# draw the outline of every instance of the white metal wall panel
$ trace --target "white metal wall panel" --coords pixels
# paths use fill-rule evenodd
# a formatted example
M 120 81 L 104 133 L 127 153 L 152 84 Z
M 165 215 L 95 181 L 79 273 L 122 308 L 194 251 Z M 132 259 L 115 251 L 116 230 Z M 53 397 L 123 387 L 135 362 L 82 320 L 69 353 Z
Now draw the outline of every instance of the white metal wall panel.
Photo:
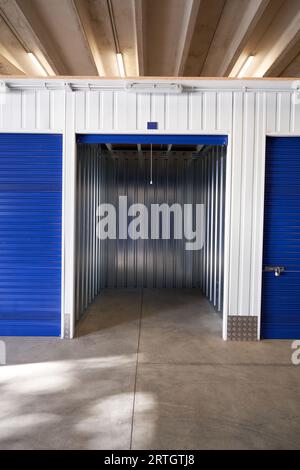
M 73 319 L 75 311 L 74 287 L 75 275 L 74 269 L 75 267 L 75 194 L 76 168 L 76 152 L 75 129 L 75 96 L 71 93 L 66 93 L 66 112 L 65 117 L 64 140 L 63 192 L 64 196 L 63 207 L 63 238 L 64 242 L 63 247 L 63 289 L 64 293 L 63 300 L 63 313 Z M 71 320 L 70 329 L 70 336 L 73 337 L 75 322 Z
M 298 96 L 295 94 L 294 93 L 292 100 L 292 109 L 291 114 L 292 112 L 292 127 L 291 131 L 300 135 L 300 93 Z
M 141 95 L 137 95 L 137 129 L 139 130 L 143 130 L 147 129 L 147 122 L 151 120 L 151 96 L 148 94 L 139 94 Z
M 182 94 L 177 95 L 177 105 L 176 109 L 177 125 L 177 130 L 184 129 L 190 130 L 189 129 L 189 119 L 188 115 L 189 111 L 188 104 L 189 106 L 189 95 L 186 93 Z
M 116 111 L 115 104 L 115 93 L 112 91 L 108 91 L 106 92 L 101 92 L 100 103 L 101 108 L 100 121 L 100 128 L 103 130 L 115 130 L 115 122 L 117 122 L 117 118 L 115 112 Z
M 127 100 L 128 96 L 129 95 L 122 92 L 116 92 L 115 97 L 115 106 L 116 120 L 115 118 L 116 123 L 116 127 L 118 128 L 122 125 L 122 121 L 123 123 L 127 121 L 126 117 L 132 113 L 132 108 L 130 113 L 128 113 L 128 105 Z M 136 129 L 136 113 L 134 113 L 134 124 L 131 128 Z M 133 105 L 135 109 L 136 103 L 134 101 Z M 135 98 L 135 94 L 132 94 L 134 98 Z
M 78 91 L 75 95 L 75 125 L 77 131 L 79 129 L 83 131 L 86 130 L 86 108 L 85 104 L 87 93 L 82 91 Z M 100 107 L 100 102 L 99 104 L 99 109 Z
M 165 95 L 160 94 L 158 95 L 152 96 L 151 116 L 151 120 L 154 121 L 159 122 L 162 129 L 164 129 L 166 124 L 165 123 Z
M 248 315 L 249 313 L 250 292 L 251 258 L 252 232 L 252 211 L 253 199 L 252 195 L 253 181 L 253 158 L 248 158 L 248 154 L 253 155 L 254 153 L 255 109 L 255 93 L 246 94 L 244 101 L 243 141 L 243 153 L 241 161 L 241 193 L 240 239 L 240 246 L 245 249 L 240 249 L 239 270 L 239 286 L 238 313 Z
M 32 91 L 28 92 L 22 92 L 22 101 L 21 106 L 22 106 L 21 110 L 22 116 L 22 128 L 26 129 L 35 129 L 36 127 L 36 112 L 35 114 L 36 106 L 36 93 L 35 91 Z
M 76 96 L 76 128 L 78 132 L 86 131 L 90 132 L 95 131 L 108 130 L 117 132 L 136 131 L 142 131 L 147 129 L 147 121 L 158 121 L 158 131 L 167 131 L 183 133 L 187 131 L 206 131 L 210 132 L 219 131 L 230 131 L 230 118 L 232 103 L 232 92 L 223 92 L 185 93 L 177 95 L 158 94 L 156 95 L 143 93 L 141 94 L 127 93 L 123 91 L 77 91 Z
M 285 93 L 278 93 L 277 96 L 277 131 L 283 133 L 289 133 L 291 128 L 291 98 L 289 94 Z
M 9 112 L 10 110 L 9 118 L 10 116 L 11 126 L 13 128 L 20 128 L 22 124 L 22 113 L 21 96 L 21 92 L 13 92 L 11 96 L 11 102 Z
M 201 131 L 203 128 L 203 95 L 202 93 L 198 93 L 190 97 L 190 104 L 189 108 L 190 120 L 190 130 Z
M 267 122 L 266 131 L 269 133 L 273 133 L 276 131 L 276 127 L 277 117 L 276 119 L 277 113 L 277 93 L 273 93 L 267 92 L 266 95 L 266 106 L 268 111 L 267 114 Z
M 244 111 L 244 96 L 242 92 L 234 93 L 233 100 L 233 120 L 232 143 L 231 155 L 228 155 L 228 159 L 231 159 L 231 191 L 229 205 L 230 203 L 230 245 L 229 268 L 229 286 L 228 310 L 231 315 L 238 315 L 239 311 L 238 307 L 239 301 L 239 280 L 241 252 L 245 247 L 240 245 L 240 239 L 241 201 L 242 179 L 243 140 L 243 121 L 241 117 Z
M 156 95 L 127 93 L 123 91 L 103 90 L 99 91 L 79 91 L 75 92 L 76 108 L 76 130 L 92 132 L 98 130 L 121 132 L 146 130 L 146 120 L 156 120 L 159 124 L 159 131 L 183 132 L 188 131 L 206 132 L 223 131 L 233 132 L 230 116 L 234 92 L 223 91 L 217 92 L 206 92 L 184 93 L 180 95 L 174 95 L 160 94 Z M 48 90 L 13 91 L 1 96 L 0 105 L 0 123 L 1 129 L 10 130 L 61 130 L 64 126 L 64 102 L 65 92 L 61 90 Z M 300 110 L 296 100 L 292 100 L 292 93 L 285 92 L 266 92 L 267 125 L 266 132 L 282 134 L 300 132 Z M 243 110 L 239 118 L 243 119 Z
M 0 131 L 6 131 L 13 132 L 17 131 L 24 132 L 31 132 L 35 130 L 38 132 L 53 131 L 61 132 L 64 128 L 65 116 L 65 109 L 64 105 L 65 99 L 65 92 L 60 90 L 53 91 L 45 90 L 15 91 L 15 90 L 0 96 Z
M 44 91 L 38 91 L 37 94 L 37 128 L 39 129 L 50 128 L 50 92 L 46 90 Z
M 168 131 L 172 129 L 177 131 L 177 125 L 178 121 L 177 117 L 178 113 L 177 104 L 177 96 L 171 95 L 165 97 L 165 127 Z
M 86 126 L 84 126 L 88 129 L 95 129 L 93 130 L 99 129 L 100 123 L 100 93 L 97 91 L 92 91 L 87 94 L 86 99 Z
M 217 120 L 217 93 L 215 92 L 208 92 L 204 94 L 204 109 L 203 113 L 204 130 L 210 130 L 214 129 L 215 131 L 217 128 L 217 124 L 216 126 Z
M 264 212 L 264 185 L 265 175 L 266 125 L 266 100 L 267 98 L 265 93 L 256 93 L 255 116 L 253 167 L 253 186 L 251 192 L 253 197 L 252 212 L 252 223 L 250 228 L 252 233 L 251 245 L 250 282 L 250 296 L 249 315 L 259 315 L 261 302 L 262 257 L 263 235 L 263 229 L 262 231 Z

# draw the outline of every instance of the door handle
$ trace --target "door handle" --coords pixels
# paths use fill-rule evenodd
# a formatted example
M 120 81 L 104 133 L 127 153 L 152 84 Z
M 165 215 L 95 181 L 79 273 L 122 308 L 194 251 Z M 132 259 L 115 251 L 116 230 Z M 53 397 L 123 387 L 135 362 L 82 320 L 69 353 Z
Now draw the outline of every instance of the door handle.
M 274 274 L 277 278 L 278 277 L 285 271 L 285 267 L 281 266 L 265 266 L 264 269 L 265 272 L 274 272 Z

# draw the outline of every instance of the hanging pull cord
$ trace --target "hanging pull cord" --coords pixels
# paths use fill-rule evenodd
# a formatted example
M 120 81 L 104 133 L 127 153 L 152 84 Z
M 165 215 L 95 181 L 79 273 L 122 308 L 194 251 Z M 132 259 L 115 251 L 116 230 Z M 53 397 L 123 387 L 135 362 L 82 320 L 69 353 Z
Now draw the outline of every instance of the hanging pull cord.
M 150 145 L 150 185 L 154 184 L 153 183 L 152 177 L 153 165 L 152 158 L 153 160 L 152 146 L 152 142 Z

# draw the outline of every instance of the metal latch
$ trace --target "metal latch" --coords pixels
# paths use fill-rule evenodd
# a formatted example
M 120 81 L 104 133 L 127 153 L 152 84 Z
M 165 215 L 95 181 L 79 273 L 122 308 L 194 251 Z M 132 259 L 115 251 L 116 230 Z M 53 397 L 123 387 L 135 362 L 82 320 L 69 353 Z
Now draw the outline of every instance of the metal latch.
M 285 271 L 285 267 L 281 266 L 265 266 L 264 269 L 265 272 L 274 272 L 274 274 L 277 278 L 278 277 Z

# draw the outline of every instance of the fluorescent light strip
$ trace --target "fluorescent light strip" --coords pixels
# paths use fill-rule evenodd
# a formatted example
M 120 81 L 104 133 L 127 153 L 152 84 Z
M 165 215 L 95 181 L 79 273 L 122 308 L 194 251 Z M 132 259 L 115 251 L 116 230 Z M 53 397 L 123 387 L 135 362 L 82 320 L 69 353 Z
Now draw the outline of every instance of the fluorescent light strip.
M 27 54 L 38 71 L 41 76 L 48 76 L 47 72 L 46 71 L 40 63 L 36 57 L 32 52 L 27 52 Z
M 122 54 L 121 53 L 117 53 L 116 56 L 117 56 L 117 60 L 119 72 L 120 76 L 124 78 L 126 76 L 125 71 L 124 63 Z
M 246 60 L 239 72 L 237 77 L 240 78 L 241 78 L 246 76 L 246 73 L 252 63 L 254 59 L 254 55 L 250 55 Z

